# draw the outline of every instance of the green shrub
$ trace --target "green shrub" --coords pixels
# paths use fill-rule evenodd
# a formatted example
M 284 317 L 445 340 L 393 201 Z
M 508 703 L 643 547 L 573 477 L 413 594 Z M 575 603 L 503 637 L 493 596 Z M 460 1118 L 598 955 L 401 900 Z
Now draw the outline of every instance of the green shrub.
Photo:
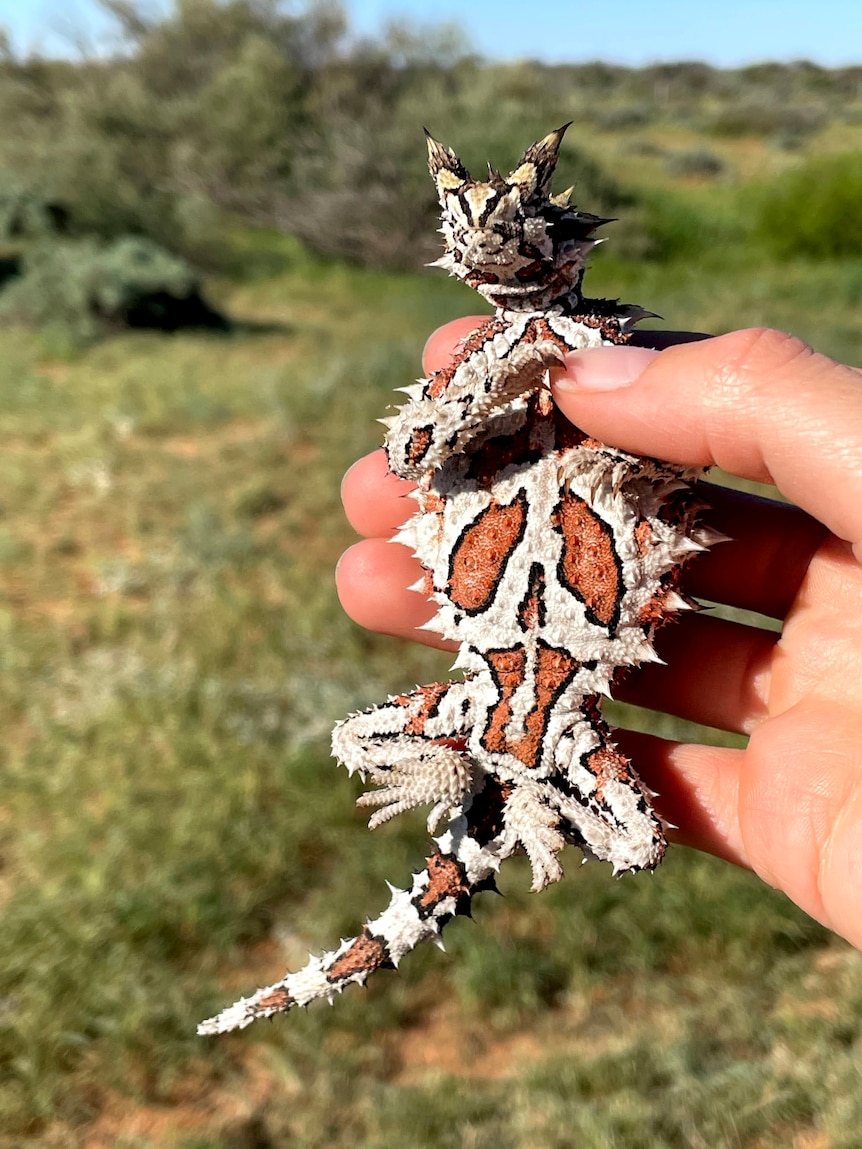
M 645 197 L 645 203 L 641 226 L 645 236 L 644 257 L 664 262 L 680 259 L 687 259 L 709 250 L 715 243 L 715 221 L 707 218 L 698 210 L 681 197 L 664 190 L 659 194 L 650 191 Z
M 637 128 L 642 127 L 655 118 L 655 110 L 645 103 L 613 107 L 596 111 L 592 117 L 594 125 L 599 129 L 611 131 Z
M 10 172 L 2 171 L 0 175 L 0 243 L 6 244 L 28 239 L 38 238 L 65 230 L 69 218 L 64 207 L 39 191 L 18 180 Z
M 802 256 L 817 259 L 862 255 L 862 154 L 854 153 L 840 156 L 813 159 L 786 175 L 763 193 L 757 205 L 754 234 L 774 257 L 786 259 Z
M 706 130 L 717 136 L 729 138 L 739 138 L 749 136 L 771 136 L 790 132 L 797 136 L 806 137 L 812 135 L 824 125 L 825 115 L 821 109 L 813 106 L 797 106 L 787 105 L 775 99 L 742 103 L 733 103 L 722 109 L 705 124 Z
M 224 326 L 224 320 L 201 299 L 199 278 L 191 266 L 144 237 L 127 236 L 108 244 L 93 239 L 45 240 L 32 245 L 21 260 L 21 273 L 0 295 L 0 320 L 18 321 L 36 327 L 63 327 L 77 340 L 90 340 L 111 327 L 157 327 L 168 331 L 187 325 Z
M 725 164 L 721 157 L 707 149 L 692 149 L 673 153 L 667 157 L 665 164 L 668 175 L 685 177 L 692 176 L 710 178 L 715 177 L 723 173 L 725 169 Z

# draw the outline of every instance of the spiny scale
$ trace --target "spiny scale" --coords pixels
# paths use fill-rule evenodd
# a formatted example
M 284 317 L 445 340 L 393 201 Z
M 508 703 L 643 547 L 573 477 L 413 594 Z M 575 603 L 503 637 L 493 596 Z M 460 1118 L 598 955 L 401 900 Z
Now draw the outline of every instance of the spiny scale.
M 547 398 L 546 372 L 572 349 L 627 342 L 632 325 L 648 313 L 637 307 L 582 296 L 584 261 L 604 220 L 570 205 L 570 192 L 549 194 L 565 126 L 531 145 L 506 178 L 490 168 L 487 182 L 474 181 L 453 151 L 428 136 L 428 162 L 440 198 L 446 253 L 439 263 L 494 304 L 497 312 L 461 343 L 449 367 L 403 389 L 408 399 L 395 416 L 382 418 L 391 472 L 417 483 L 417 511 L 396 536 L 418 557 L 424 570 L 421 587 L 438 606 L 429 628 L 459 644 L 460 679 L 420 687 L 339 722 L 333 733 L 334 757 L 376 787 L 361 797 L 374 826 L 411 807 L 430 806 L 429 827 L 445 826 L 408 890 L 392 888 L 389 906 L 354 937 L 200 1025 L 199 1033 L 222 1033 L 320 997 L 329 999 L 380 968 L 392 968 L 423 940 L 441 944 L 440 932 L 452 915 L 469 913 L 473 895 L 490 887 L 504 858 L 523 850 L 530 860 L 536 891 L 563 876 L 558 856 L 566 842 L 611 863 L 615 873 L 656 867 L 666 849 L 663 828 L 648 790 L 615 745 L 598 705 L 624 670 L 655 658 L 653 632 L 668 616 L 693 604 L 677 589 L 681 566 L 715 538 L 699 524 L 690 484 L 698 474 L 602 445 L 565 421 Z

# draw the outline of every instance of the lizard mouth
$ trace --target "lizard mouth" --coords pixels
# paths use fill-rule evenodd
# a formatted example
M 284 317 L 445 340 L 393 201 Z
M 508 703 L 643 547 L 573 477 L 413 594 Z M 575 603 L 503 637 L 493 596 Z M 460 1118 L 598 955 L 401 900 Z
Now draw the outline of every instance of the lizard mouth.
M 511 240 L 506 240 L 495 232 L 483 232 L 479 234 L 473 233 L 464 233 L 463 240 L 463 253 L 464 260 L 474 266 L 481 267 L 491 267 L 504 265 L 509 263 L 511 259 Z

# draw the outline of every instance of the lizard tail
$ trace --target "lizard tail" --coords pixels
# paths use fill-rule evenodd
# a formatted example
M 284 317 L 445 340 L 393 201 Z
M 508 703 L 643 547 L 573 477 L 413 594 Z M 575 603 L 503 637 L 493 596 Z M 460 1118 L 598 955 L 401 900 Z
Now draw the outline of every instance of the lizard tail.
M 362 985 L 375 969 L 395 969 L 403 957 L 422 942 L 432 941 L 442 947 L 441 930 L 454 915 L 470 915 L 472 898 L 478 892 L 497 889 L 493 877 L 507 851 L 501 848 L 498 819 L 492 813 L 498 789 L 497 780 L 487 779 L 480 793 L 472 795 L 441 837 L 435 840 L 435 848 L 426 861 L 426 868 L 414 876 L 410 891 L 390 886 L 392 895 L 389 904 L 380 916 L 367 922 L 358 936 L 342 942 L 336 950 L 311 958 L 305 967 L 239 1001 L 197 1026 L 199 1035 L 218 1034 L 244 1028 L 259 1018 L 266 1018 L 320 998 L 331 1000 L 352 982 Z

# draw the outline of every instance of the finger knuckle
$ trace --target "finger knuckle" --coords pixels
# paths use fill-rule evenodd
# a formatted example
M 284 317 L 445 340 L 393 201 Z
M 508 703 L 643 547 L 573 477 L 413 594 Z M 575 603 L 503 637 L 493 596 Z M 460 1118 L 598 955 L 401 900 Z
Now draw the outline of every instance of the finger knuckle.
M 734 390 L 741 400 L 745 395 L 756 394 L 773 385 L 799 362 L 809 359 L 813 354 L 812 348 L 802 340 L 788 333 L 764 326 L 740 330 L 727 337 L 724 353 L 715 370 L 723 391 Z

